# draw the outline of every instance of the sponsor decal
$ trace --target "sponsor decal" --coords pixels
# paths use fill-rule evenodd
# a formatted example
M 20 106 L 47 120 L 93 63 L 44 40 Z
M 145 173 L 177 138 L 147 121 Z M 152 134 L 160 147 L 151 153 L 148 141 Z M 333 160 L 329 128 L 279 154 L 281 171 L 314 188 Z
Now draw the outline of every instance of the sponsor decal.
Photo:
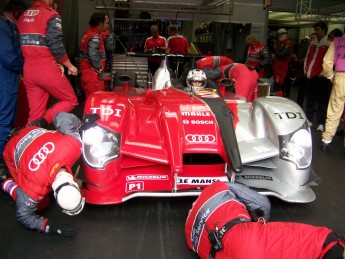
M 232 202 L 232 200 L 236 200 L 235 196 L 232 192 L 228 190 L 225 190 L 215 194 L 211 197 L 203 204 L 202 205 L 198 211 L 198 212 L 194 219 L 192 227 L 191 240 L 195 252 L 198 252 L 198 248 L 200 243 L 201 236 L 209 217 L 216 211 L 216 209 L 225 204 L 229 202 Z
M 228 182 L 228 178 L 225 176 L 223 177 L 178 177 L 177 180 L 177 184 L 181 184 L 196 185 L 207 185 L 211 184 L 216 181 L 219 180 L 224 182 Z
M 53 167 L 50 173 L 50 177 L 52 177 L 56 171 L 56 170 L 59 166 L 59 163 L 56 163 Z
M 182 116 L 191 116 L 206 117 L 210 117 L 211 115 L 211 113 L 207 111 L 205 112 L 196 112 L 182 111 Z
M 126 181 L 144 180 L 169 180 L 168 175 L 130 175 L 126 176 Z
M 33 18 L 26 18 L 26 16 L 23 20 L 23 22 L 27 22 L 30 23 L 35 21 L 35 19 Z
M 49 142 L 43 145 L 40 149 L 32 158 L 29 162 L 28 166 L 31 171 L 37 171 L 40 167 L 41 164 L 45 161 L 49 154 L 53 152 L 55 148 L 55 145 L 51 142 Z
M 28 146 L 38 137 L 44 134 L 44 133 L 49 132 L 46 130 L 41 128 L 39 129 L 34 129 L 32 130 L 27 134 L 17 143 L 14 153 L 14 160 L 16 168 L 17 170 L 18 168 L 20 159 L 22 155 Z
M 197 143 L 201 144 L 206 143 L 211 143 L 215 142 L 216 139 L 214 135 L 208 134 L 188 134 L 185 136 L 186 142 L 191 143 Z
M 304 120 L 305 119 L 302 114 L 303 113 L 297 112 L 281 112 L 279 113 L 274 113 L 274 115 L 278 116 L 279 119 L 300 119 Z
M 95 108 L 90 108 L 93 113 L 99 113 L 99 114 L 104 116 L 108 116 L 112 115 L 116 117 L 121 117 L 121 109 L 114 109 L 106 107 L 93 107 Z
M 144 189 L 144 182 L 142 181 L 135 181 L 131 182 L 127 182 L 126 185 L 126 192 L 129 193 L 127 192 L 143 191 Z
M 199 125 L 197 124 L 203 125 L 207 125 L 214 124 L 214 121 L 210 120 L 191 120 L 191 124 L 195 124 Z
M 240 178 L 248 180 L 266 180 L 273 181 L 273 178 L 269 176 L 259 175 L 237 175 L 236 177 L 237 179 Z
M 208 90 L 198 90 L 200 91 L 195 91 L 196 94 L 202 97 L 211 98 L 218 98 L 219 96 L 216 92 L 212 92 Z
M 190 124 L 195 125 L 212 125 L 210 124 L 214 125 L 214 121 L 212 120 L 188 120 L 184 119 L 186 120 L 182 120 L 182 123 L 186 125 Z
M 39 14 L 39 10 L 30 9 L 28 10 L 27 10 L 24 12 L 24 16 L 32 16 L 30 17 L 35 16 Z

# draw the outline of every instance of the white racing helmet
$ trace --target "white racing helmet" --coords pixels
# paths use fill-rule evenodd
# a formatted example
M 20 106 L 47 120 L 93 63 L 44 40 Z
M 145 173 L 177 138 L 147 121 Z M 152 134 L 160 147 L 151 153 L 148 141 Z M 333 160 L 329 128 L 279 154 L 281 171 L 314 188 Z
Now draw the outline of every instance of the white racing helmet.
M 64 169 L 60 169 L 56 176 L 52 186 L 53 192 L 54 190 L 54 195 L 58 205 L 62 210 L 62 212 L 66 214 L 71 216 L 79 214 L 82 211 L 85 204 L 85 199 L 82 195 L 77 183 L 73 181 L 73 176 Z
M 189 71 L 186 78 L 186 83 L 189 88 L 193 88 L 195 90 L 199 90 L 205 88 L 205 87 L 207 83 L 207 77 L 204 71 L 203 71 L 199 69 L 193 69 Z

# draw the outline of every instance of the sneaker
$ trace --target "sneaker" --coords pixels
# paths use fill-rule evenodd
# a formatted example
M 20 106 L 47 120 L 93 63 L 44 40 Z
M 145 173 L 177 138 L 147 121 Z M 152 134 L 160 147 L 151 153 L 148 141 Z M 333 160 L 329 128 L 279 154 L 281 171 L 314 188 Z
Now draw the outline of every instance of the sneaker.
M 316 130 L 319 131 L 324 132 L 325 129 L 324 126 L 325 125 L 319 124 Z
M 312 128 L 313 124 L 311 121 L 307 120 L 307 123 L 310 128 L 311 126 Z

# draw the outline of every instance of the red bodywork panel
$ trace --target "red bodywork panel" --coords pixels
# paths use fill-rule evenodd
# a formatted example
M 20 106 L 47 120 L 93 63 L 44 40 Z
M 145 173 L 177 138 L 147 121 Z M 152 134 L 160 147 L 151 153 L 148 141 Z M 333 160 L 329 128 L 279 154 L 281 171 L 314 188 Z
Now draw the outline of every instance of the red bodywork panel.
M 84 114 L 96 113 L 100 115 L 100 119 L 96 121 L 97 125 L 106 131 L 108 136 L 115 136 L 118 147 L 118 153 L 106 161 L 103 166 L 95 166 L 88 162 L 92 160 L 91 152 L 85 152 L 90 146 L 86 145 L 84 139 L 84 160 L 83 167 L 86 180 L 83 187 L 88 203 L 97 204 L 114 204 L 123 202 L 135 193 L 174 193 L 184 191 L 200 191 L 206 186 L 217 180 L 228 181 L 225 173 L 227 160 L 217 122 L 210 108 L 199 98 L 183 91 L 173 88 L 156 91 L 149 90 L 145 91 L 135 88 L 125 89 L 116 86 L 114 92 L 98 92 L 89 97 L 85 105 Z M 227 104 L 235 114 L 235 123 L 238 119 L 236 104 Z M 211 98 L 218 98 L 217 94 L 210 92 Z

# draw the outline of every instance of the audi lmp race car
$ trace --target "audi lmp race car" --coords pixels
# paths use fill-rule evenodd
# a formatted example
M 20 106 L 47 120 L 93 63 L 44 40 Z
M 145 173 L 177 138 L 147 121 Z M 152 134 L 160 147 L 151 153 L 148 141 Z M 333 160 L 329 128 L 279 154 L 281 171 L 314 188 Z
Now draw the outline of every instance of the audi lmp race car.
M 114 87 L 113 91 L 94 93 L 85 103 L 84 114 L 98 114 L 100 119 L 83 131 L 83 170 L 86 178 L 83 187 L 87 202 L 93 204 L 117 204 L 132 198 L 142 196 L 159 197 L 196 196 L 200 194 L 203 188 L 217 180 L 240 182 L 257 190 L 262 194 L 274 196 L 289 202 L 304 203 L 313 201 L 316 195 L 308 185 L 312 155 L 312 144 L 310 131 L 303 110 L 294 102 L 284 98 L 271 96 L 258 98 L 252 103 L 228 95 L 224 97 L 214 89 L 206 89 L 186 91 L 180 88 L 163 86 L 152 89 L 130 88 L 126 84 L 122 87 Z

